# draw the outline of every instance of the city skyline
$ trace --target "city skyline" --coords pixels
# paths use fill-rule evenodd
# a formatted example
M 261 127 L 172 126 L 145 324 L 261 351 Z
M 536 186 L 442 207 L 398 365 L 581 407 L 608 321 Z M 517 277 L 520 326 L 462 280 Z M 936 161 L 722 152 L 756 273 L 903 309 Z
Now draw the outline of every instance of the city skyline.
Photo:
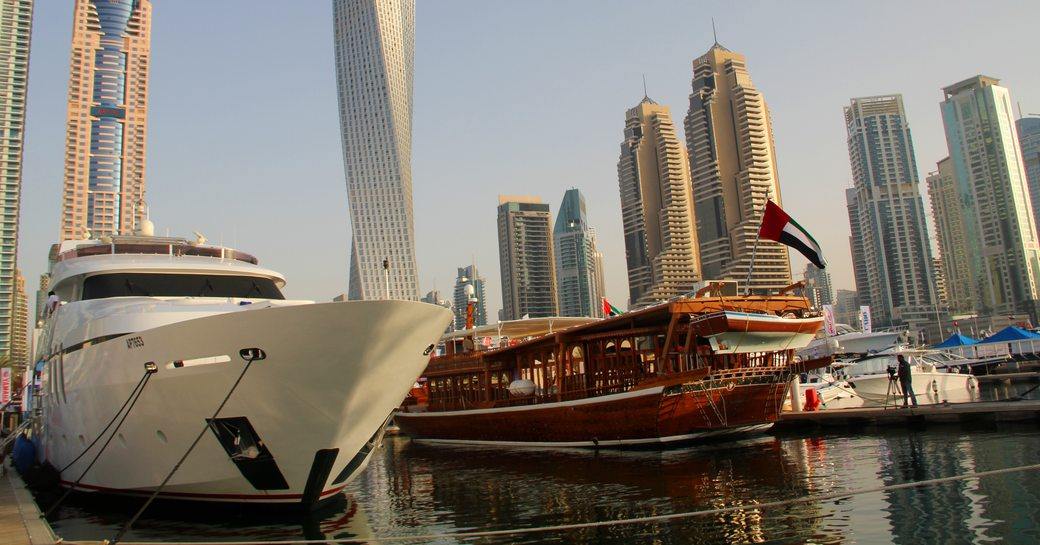
M 497 277 L 490 201 L 496 193 L 523 190 L 548 196 L 554 208 L 559 188 L 575 185 L 585 193 L 606 261 L 608 298 L 624 302 L 626 287 L 614 175 L 617 110 L 630 106 L 646 71 L 651 95 L 681 114 L 689 91 L 689 62 L 712 42 L 705 10 L 670 6 L 677 19 L 694 10 L 705 22 L 703 32 L 670 22 L 660 29 L 661 43 L 626 52 L 634 42 L 625 39 L 595 52 L 575 47 L 578 39 L 605 44 L 611 22 L 631 17 L 631 10 L 602 8 L 577 35 L 564 40 L 561 31 L 588 13 L 588 5 L 563 7 L 538 35 L 546 39 L 532 51 L 518 29 L 548 10 L 547 3 L 521 6 L 418 8 L 417 18 L 433 25 L 421 37 L 417 67 L 416 169 L 432 185 L 415 191 L 417 238 L 423 292 L 439 277 L 442 293 L 457 263 L 469 261 L 474 252 L 490 280 Z M 329 25 L 331 9 L 325 5 L 274 18 L 262 13 L 242 14 L 240 5 L 214 6 L 211 22 L 191 19 L 201 3 L 179 2 L 162 4 L 162 34 L 156 29 L 150 118 L 149 201 L 159 232 L 182 234 L 199 229 L 215 242 L 238 245 L 289 276 L 288 294 L 324 300 L 346 290 L 347 259 L 332 249 L 349 247 L 337 126 L 330 108 L 335 108 Z M 1037 83 L 1020 54 L 998 59 L 972 50 L 973 38 L 946 52 L 922 42 L 909 56 L 905 47 L 879 46 L 856 28 L 844 30 L 841 40 L 826 23 L 847 16 L 846 9 L 816 8 L 790 29 L 815 46 L 833 72 L 809 85 L 792 79 L 793 56 L 806 50 L 785 41 L 769 22 L 785 9 L 769 6 L 757 11 L 718 5 L 710 8 L 719 21 L 720 40 L 749 56 L 757 87 L 768 97 L 773 115 L 785 207 L 819 238 L 830 259 L 836 287 L 852 286 L 841 192 L 851 183 L 842 127 L 832 111 L 851 96 L 900 92 L 905 95 L 921 165 L 930 165 L 945 155 L 936 104 L 941 86 L 976 71 L 1004 78 L 1027 113 L 1038 108 Z M 30 84 L 28 171 L 34 182 L 26 198 L 33 211 L 23 237 L 21 264 L 33 281 L 46 263 L 46 249 L 53 241 L 58 189 L 54 189 L 55 126 L 53 82 L 67 79 L 69 14 L 46 4 L 34 32 L 53 40 L 34 40 L 33 77 Z M 979 9 L 969 25 L 926 4 L 907 7 L 908 21 L 937 21 L 949 32 L 992 28 L 998 21 Z M 504 73 L 491 64 L 470 72 L 459 70 L 490 55 L 491 49 L 531 80 L 518 88 L 512 78 L 493 102 L 480 91 Z M 283 52 L 260 37 L 283 22 L 286 29 L 314 29 L 292 52 Z M 475 19 L 504 27 L 486 54 L 462 46 L 492 36 L 478 28 L 465 41 L 451 38 Z M 292 66 L 281 81 L 258 80 L 265 67 L 303 55 L 313 59 L 308 68 Z M 294 94 L 304 100 L 294 105 L 292 118 L 264 116 L 264 130 L 250 129 L 254 112 L 277 111 Z M 270 211 L 281 203 L 285 194 L 307 213 L 290 213 L 286 222 L 270 222 Z M 564 143 L 541 138 L 549 121 L 582 134 Z M 902 63 L 883 74 L 857 75 L 851 67 L 888 60 Z M 206 89 L 184 89 L 173 84 L 198 70 L 207 77 Z M 561 48 L 576 53 L 582 61 L 562 64 L 537 52 Z M 457 113 L 480 111 L 490 133 Z M 608 73 L 593 68 L 593 59 L 617 57 Z M 283 136 L 304 127 L 315 137 L 288 141 Z M 499 307 L 494 279 L 489 287 L 489 312 Z M 886 33 L 910 32 L 909 23 L 899 22 Z M 507 141 L 525 142 L 522 153 L 514 154 Z M 453 151 L 460 145 L 470 151 L 464 161 Z M 440 244 L 462 233 L 466 243 Z M 534 70 L 530 62 L 537 55 L 545 71 Z M 187 153 L 196 159 L 183 165 L 178 158 Z M 821 201 L 838 211 L 818 210 Z M 227 29 L 234 43 L 215 30 Z M 569 82 L 562 91 L 553 80 Z M 196 38 L 200 29 L 215 32 Z

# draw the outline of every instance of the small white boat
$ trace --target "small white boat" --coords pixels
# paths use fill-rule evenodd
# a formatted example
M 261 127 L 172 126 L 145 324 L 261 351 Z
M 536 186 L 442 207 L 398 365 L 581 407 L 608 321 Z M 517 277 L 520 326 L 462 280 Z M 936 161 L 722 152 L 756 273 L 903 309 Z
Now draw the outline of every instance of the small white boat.
M 145 496 L 155 490 L 199 432 L 209 425 L 206 434 L 162 491 L 162 497 L 184 500 L 312 505 L 337 493 L 365 467 L 388 419 L 426 365 L 434 344 L 453 315 L 446 308 L 412 301 L 365 301 L 320 303 L 284 300 L 281 289 L 285 282 L 280 273 L 260 267 L 252 256 L 227 248 L 173 238 L 136 236 L 61 242 L 51 273 L 51 288 L 60 300 L 43 323 L 36 359 L 43 362 L 39 402 L 44 420 L 37 441 L 37 457 L 61 471 L 62 484 L 87 491 Z M 120 410 L 145 375 L 147 363 L 155 369 L 128 412 Z M 245 368 L 247 358 L 253 361 L 216 420 L 208 420 Z M 127 415 L 116 431 L 102 431 L 121 413 Z M 104 452 L 84 475 L 84 471 L 101 448 Z

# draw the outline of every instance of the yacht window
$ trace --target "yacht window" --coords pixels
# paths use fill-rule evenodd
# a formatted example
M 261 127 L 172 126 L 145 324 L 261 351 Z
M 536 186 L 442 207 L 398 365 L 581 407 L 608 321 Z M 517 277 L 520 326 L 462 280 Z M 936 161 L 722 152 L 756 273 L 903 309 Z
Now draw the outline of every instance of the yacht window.
M 273 280 L 266 278 L 246 276 L 192 274 L 123 273 L 91 276 L 84 280 L 82 300 L 130 296 L 153 296 L 241 298 L 285 299 Z

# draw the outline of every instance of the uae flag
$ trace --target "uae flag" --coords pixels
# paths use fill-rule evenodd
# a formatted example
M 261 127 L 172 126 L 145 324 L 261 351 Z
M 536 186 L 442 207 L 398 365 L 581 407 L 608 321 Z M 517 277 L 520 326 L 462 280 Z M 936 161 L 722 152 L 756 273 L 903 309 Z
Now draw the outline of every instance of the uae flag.
M 604 297 L 602 300 L 603 309 L 603 313 L 605 317 L 617 316 L 622 314 L 622 311 L 621 311 L 615 307 Z
M 820 269 L 825 268 L 826 264 L 820 246 L 812 236 L 776 204 L 770 200 L 768 200 L 759 233 L 761 238 L 778 242 L 794 248 L 800 252 L 811 262 Z

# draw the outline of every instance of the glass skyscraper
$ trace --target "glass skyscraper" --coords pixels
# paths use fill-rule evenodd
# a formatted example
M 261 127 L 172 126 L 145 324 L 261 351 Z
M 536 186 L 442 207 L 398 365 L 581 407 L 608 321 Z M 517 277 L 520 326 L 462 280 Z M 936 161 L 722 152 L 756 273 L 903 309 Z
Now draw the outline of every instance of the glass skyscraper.
M 1017 119 L 1016 125 L 1030 197 L 1034 219 L 1034 224 L 1040 216 L 1040 116 L 1030 116 Z
M 61 233 L 61 240 L 84 238 L 88 231 L 92 237 L 115 234 L 130 234 L 145 215 L 145 171 L 151 8 L 150 0 L 75 0 L 68 102 L 65 176 Z
M 601 282 L 602 274 L 596 270 L 600 263 L 597 257 L 594 234 L 588 223 L 585 200 L 577 188 L 573 188 L 566 191 L 556 219 L 553 231 L 559 316 L 598 317 L 602 316 L 601 298 L 603 293 Z
M 880 326 L 913 321 L 933 316 L 935 301 L 931 254 L 912 138 L 901 95 L 853 98 L 844 111 L 855 200 L 848 202 L 853 235 L 859 238 L 853 246 L 853 258 L 859 296 L 871 309 L 874 322 Z
M 26 331 L 14 331 L 13 317 L 17 303 L 17 258 L 26 98 L 33 10 L 33 0 L 0 0 L 0 79 L 2 83 L 0 95 L 0 200 L 3 205 L 0 209 L 0 356 L 12 354 L 12 332 L 16 339 L 25 337 Z
M 1040 250 L 1013 114 L 1010 93 L 996 78 L 979 75 L 944 88 L 941 110 L 960 207 L 955 212 L 963 215 L 975 310 L 983 314 L 1028 313 L 1036 318 L 1037 281 L 1040 274 Z
M 412 195 L 411 154 L 415 0 L 333 0 L 336 71 L 342 144 L 352 232 L 348 297 L 353 300 L 378 299 L 418 299 L 418 289 Z M 389 283 L 385 277 L 384 263 L 389 266 Z

